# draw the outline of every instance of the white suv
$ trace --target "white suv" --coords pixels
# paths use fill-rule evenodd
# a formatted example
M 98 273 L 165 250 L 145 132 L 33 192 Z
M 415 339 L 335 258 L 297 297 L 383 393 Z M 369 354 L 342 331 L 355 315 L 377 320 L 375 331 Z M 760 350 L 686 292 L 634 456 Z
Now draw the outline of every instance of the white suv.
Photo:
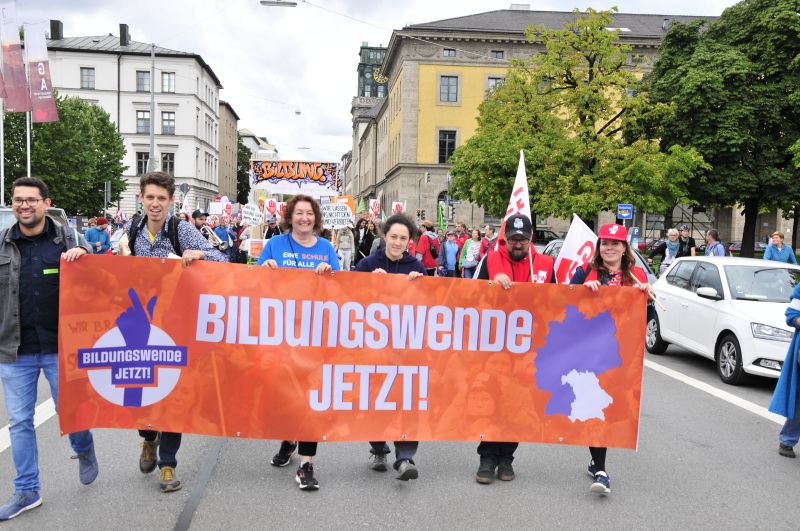
M 646 342 L 648 353 L 663 354 L 671 343 L 716 361 L 717 372 L 724 382 L 735 385 L 745 382 L 748 374 L 778 378 L 794 329 L 786 325 L 784 316 L 792 290 L 800 281 L 800 267 L 767 260 L 732 257 L 683 257 L 675 261 L 652 287 L 666 310 L 657 307 L 648 316 Z

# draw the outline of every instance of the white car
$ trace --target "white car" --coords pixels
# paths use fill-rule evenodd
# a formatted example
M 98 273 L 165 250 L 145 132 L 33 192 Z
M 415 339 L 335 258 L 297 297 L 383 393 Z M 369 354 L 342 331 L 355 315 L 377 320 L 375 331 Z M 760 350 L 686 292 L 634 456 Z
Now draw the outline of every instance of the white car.
M 661 355 L 671 343 L 716 361 L 717 372 L 725 383 L 737 385 L 745 382 L 748 374 L 778 378 L 794 329 L 785 324 L 785 313 L 792 290 L 800 281 L 800 267 L 768 260 L 731 257 L 684 257 L 676 260 L 653 285 L 657 298 L 666 309 L 655 307 L 648 315 L 646 345 L 648 352 Z

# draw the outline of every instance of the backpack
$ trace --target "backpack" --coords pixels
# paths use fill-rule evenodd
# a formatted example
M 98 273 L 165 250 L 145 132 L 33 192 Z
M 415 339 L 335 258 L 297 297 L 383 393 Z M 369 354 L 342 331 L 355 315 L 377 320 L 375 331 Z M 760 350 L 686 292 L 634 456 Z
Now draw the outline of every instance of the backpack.
M 429 241 L 429 251 L 433 259 L 438 259 L 438 251 L 431 238 L 426 234 L 425 236 L 428 237 Z
M 182 256 L 182 249 L 178 237 L 178 225 L 180 220 L 174 216 L 170 216 L 167 221 L 167 237 L 171 244 L 176 255 Z M 128 235 L 129 245 L 131 256 L 135 256 L 135 245 L 137 237 L 141 227 L 142 216 L 135 215 L 132 217 Z

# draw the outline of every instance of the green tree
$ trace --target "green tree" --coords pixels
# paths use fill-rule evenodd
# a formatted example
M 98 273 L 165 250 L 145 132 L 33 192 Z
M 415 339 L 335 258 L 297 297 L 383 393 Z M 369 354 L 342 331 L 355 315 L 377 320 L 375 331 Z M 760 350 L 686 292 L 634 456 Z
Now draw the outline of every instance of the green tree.
M 526 32 L 529 41 L 542 44 L 545 51 L 512 62 L 505 81 L 489 95 L 479 108 L 478 128 L 474 136 L 456 150 L 452 158 L 455 193 L 475 201 L 493 214 L 504 214 L 512 185 L 520 148 L 525 152 L 532 210 L 540 214 L 568 217 L 574 212 L 585 218 L 594 218 L 600 211 L 613 210 L 618 202 L 630 202 L 647 211 L 662 210 L 679 199 L 684 199 L 685 182 L 703 168 L 704 163 L 696 151 L 677 146 L 663 152 L 657 140 L 645 138 L 633 139 L 623 133 L 627 130 L 641 130 L 640 117 L 666 111 L 666 106 L 650 106 L 647 94 L 639 90 L 636 73 L 626 68 L 629 47 L 620 42 L 618 33 L 605 29 L 613 25 L 610 11 L 589 10 L 585 14 L 575 9 L 575 18 L 561 30 L 529 27 Z
M 247 148 L 239 136 L 237 150 L 237 202 L 243 204 L 248 203 L 250 190 L 250 165 L 251 151 Z
M 675 24 L 666 36 L 661 48 L 661 55 L 646 83 L 654 101 L 671 105 L 675 112 L 658 124 L 664 149 L 680 143 L 697 149 L 712 168 L 704 181 L 688 183 L 690 196 L 701 205 L 722 207 L 738 205 L 743 208 L 745 219 L 742 241 L 742 256 L 753 256 L 758 212 L 780 208 L 791 210 L 800 202 L 800 171 L 792 162 L 791 145 L 800 138 L 800 22 L 797 0 L 745 0 L 726 10 L 718 20 L 706 26 L 700 23 L 687 26 Z
M 55 206 L 59 206 L 70 214 L 98 215 L 102 213 L 105 181 L 111 181 L 111 202 L 117 201 L 127 184 L 122 174 L 126 168 L 121 162 L 125 154 L 124 143 L 109 115 L 100 107 L 75 98 L 57 96 L 56 103 L 60 121 L 51 123 L 33 124 L 31 132 L 31 174 L 41 178 L 47 183 Z M 6 113 L 5 118 L 5 147 L 6 193 L 10 193 L 10 186 L 14 179 L 27 174 L 26 165 L 25 115 L 21 113 Z

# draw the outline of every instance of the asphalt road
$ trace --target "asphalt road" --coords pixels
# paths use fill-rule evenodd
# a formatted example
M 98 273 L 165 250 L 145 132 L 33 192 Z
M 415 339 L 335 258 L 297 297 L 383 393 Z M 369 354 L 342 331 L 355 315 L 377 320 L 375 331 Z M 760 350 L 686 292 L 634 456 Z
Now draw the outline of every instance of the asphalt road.
M 405 483 L 394 480 L 391 473 L 369 471 L 367 443 L 321 444 L 316 464 L 321 490 L 302 493 L 294 482 L 294 466 L 274 469 L 267 462 L 278 446 L 275 442 L 186 436 L 180 452 L 178 472 L 186 487 L 172 494 L 159 493 L 156 474 L 145 476 L 138 471 L 139 437 L 133 432 L 98 430 L 94 433 L 101 472 L 94 485 L 80 486 L 67 439 L 59 438 L 56 418 L 46 421 L 38 430 L 44 506 L 1 525 L 10 529 L 157 529 L 237 530 L 242 529 L 514 529 L 592 528 L 597 529 L 797 529 L 800 516 L 797 492 L 800 462 L 777 455 L 778 424 L 667 376 L 645 368 L 639 451 L 610 450 L 607 462 L 614 492 L 606 499 L 589 494 L 588 450 L 576 447 L 525 444 L 517 451 L 515 482 L 480 485 L 473 481 L 478 462 L 474 443 L 422 443 L 418 456 L 420 480 Z M 665 355 L 646 358 L 766 408 L 775 380 L 756 379 L 746 387 L 730 387 L 718 381 L 712 363 L 672 349 Z M 10 450 L 0 452 L 0 499 L 12 493 L 13 467 Z M 45 385 L 41 385 L 40 402 L 50 396 Z M 0 410 L 0 426 L 7 424 L 4 405 Z

